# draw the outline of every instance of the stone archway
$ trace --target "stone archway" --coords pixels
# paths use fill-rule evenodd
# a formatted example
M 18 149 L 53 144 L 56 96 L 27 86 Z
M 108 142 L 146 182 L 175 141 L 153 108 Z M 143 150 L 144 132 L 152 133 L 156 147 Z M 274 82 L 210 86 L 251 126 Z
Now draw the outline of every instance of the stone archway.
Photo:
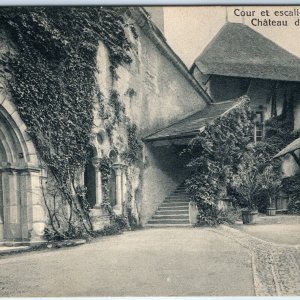
M 39 166 L 37 154 L 33 144 L 26 132 L 26 127 L 19 116 L 13 104 L 7 99 L 0 99 L 1 103 L 0 108 L 0 240 L 8 241 L 29 241 L 40 240 L 45 226 L 45 216 L 42 203 L 41 180 L 41 170 Z

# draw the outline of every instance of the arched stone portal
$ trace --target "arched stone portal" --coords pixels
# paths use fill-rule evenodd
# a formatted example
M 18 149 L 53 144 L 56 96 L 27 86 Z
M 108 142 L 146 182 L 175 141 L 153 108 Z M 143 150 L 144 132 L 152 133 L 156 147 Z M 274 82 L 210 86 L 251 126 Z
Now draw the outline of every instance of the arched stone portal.
M 40 240 L 45 226 L 45 216 L 42 204 L 41 181 L 41 170 L 39 166 L 37 154 L 33 144 L 26 132 L 26 127 L 20 118 L 14 106 L 7 98 L 3 100 L 0 97 L 0 241 L 30 241 Z

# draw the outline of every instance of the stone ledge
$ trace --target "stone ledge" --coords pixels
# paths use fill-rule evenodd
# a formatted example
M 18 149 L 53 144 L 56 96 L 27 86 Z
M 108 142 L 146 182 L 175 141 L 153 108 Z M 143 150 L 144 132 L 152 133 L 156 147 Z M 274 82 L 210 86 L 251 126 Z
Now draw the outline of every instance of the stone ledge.
M 81 245 L 86 243 L 86 240 L 82 239 L 77 239 L 79 240 L 68 240 L 53 242 L 48 243 L 46 247 L 49 249 L 54 248 L 70 247 L 77 246 Z
M 23 252 L 28 251 L 32 249 L 30 246 L 0 246 L 0 256 L 4 254 L 10 254 Z
M 87 241 L 83 239 L 79 239 L 77 240 L 68 240 L 53 242 L 42 241 L 38 242 L 0 242 L 0 256 L 2 255 L 6 255 L 25 252 L 40 250 L 45 249 L 51 249 L 68 247 L 72 247 L 82 245 L 86 243 Z

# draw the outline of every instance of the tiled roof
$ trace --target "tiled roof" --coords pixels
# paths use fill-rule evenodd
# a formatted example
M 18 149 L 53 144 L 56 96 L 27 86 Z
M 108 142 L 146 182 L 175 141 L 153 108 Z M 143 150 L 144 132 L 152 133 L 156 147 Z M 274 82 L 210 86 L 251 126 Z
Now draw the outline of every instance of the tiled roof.
M 227 112 L 233 108 L 245 98 L 243 97 L 240 98 L 223 102 L 214 103 L 207 106 L 203 109 L 175 123 L 152 134 L 145 137 L 142 141 L 154 141 L 161 140 L 178 139 L 183 138 L 192 137 L 196 136 L 207 123 L 209 123 L 219 116 Z
M 227 76 L 253 78 L 288 81 L 300 81 L 300 59 L 296 56 L 290 53 L 259 33 L 244 24 L 236 23 L 226 23 L 197 59 L 193 62 L 200 70 L 204 74 L 209 74 Z
M 293 141 L 293 142 L 288 145 L 277 154 L 273 157 L 276 158 L 282 156 L 283 156 L 298 149 L 300 149 L 300 138 L 297 138 L 297 139 Z

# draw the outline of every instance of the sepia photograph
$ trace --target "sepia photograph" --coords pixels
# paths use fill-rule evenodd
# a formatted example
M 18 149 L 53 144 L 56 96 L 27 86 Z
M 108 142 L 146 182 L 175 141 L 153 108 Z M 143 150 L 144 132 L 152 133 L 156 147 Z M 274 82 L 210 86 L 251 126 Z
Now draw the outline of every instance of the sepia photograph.
M 0 6 L 0 297 L 111 297 L 296 296 L 300 294 L 300 6 L 87 6 L 45 6 Z

